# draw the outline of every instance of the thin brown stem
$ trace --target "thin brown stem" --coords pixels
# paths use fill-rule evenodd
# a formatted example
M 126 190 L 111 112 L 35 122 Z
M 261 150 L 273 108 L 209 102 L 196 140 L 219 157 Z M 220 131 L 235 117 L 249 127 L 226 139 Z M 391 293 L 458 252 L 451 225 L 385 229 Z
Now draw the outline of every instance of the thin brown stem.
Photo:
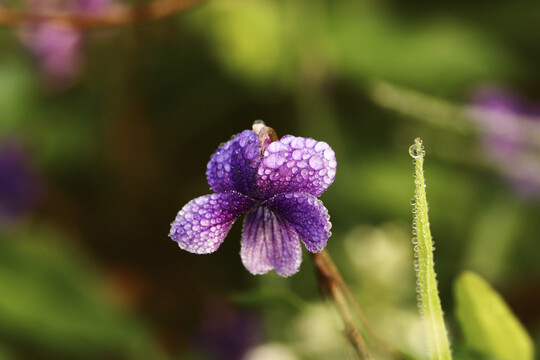
M 30 23 L 45 21 L 67 25 L 80 29 L 96 29 L 116 27 L 127 25 L 132 23 L 141 22 L 153 21 L 185 11 L 205 0 L 156 0 L 150 3 L 136 7 L 122 6 L 113 7 L 109 10 L 101 14 L 84 14 L 73 12 L 64 11 L 26 12 L 12 10 L 0 7 L 0 26 L 11 27 L 18 27 Z
M 371 355 L 363 338 L 356 326 L 347 300 L 341 285 L 342 280 L 335 266 L 326 251 L 325 249 L 321 252 L 313 255 L 318 277 L 319 287 L 324 295 L 332 299 L 344 323 L 345 333 L 348 339 L 355 349 L 360 359 L 372 359 Z
M 354 326 L 354 322 L 351 315 L 351 310 L 361 323 L 364 330 L 371 340 L 382 350 L 389 354 L 395 359 L 399 359 L 403 358 L 398 352 L 382 339 L 375 334 L 361 308 L 343 279 L 327 251 L 323 250 L 322 252 L 313 255 L 314 260 L 317 270 L 319 285 L 323 293 L 333 299 L 338 310 L 344 322 L 348 337 L 351 342 L 357 349 L 359 345 L 366 346 L 365 342 L 356 328 L 354 333 L 350 332 L 351 325 Z M 360 359 L 366 358 L 359 352 Z M 360 336 L 360 340 L 356 336 L 356 332 Z M 350 336 L 355 334 L 355 337 Z
M 403 356 L 389 344 L 383 339 L 378 336 L 374 331 L 362 310 L 360 306 L 354 297 L 352 293 L 344 281 L 341 278 L 342 284 L 342 288 L 346 298 L 351 305 L 355 314 L 362 324 L 363 328 L 364 328 L 368 335 L 375 343 L 379 348 L 387 353 L 395 359 L 403 359 Z

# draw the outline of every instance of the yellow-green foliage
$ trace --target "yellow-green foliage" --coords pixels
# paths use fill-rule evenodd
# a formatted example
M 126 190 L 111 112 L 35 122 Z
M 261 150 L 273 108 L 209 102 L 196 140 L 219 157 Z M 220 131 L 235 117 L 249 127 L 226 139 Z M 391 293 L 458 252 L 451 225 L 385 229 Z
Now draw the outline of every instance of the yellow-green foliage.
M 415 193 L 412 201 L 413 207 L 413 227 L 415 259 L 414 265 L 417 276 L 417 287 L 419 306 L 424 319 L 430 359 L 451 359 L 450 350 L 439 297 L 438 294 L 436 277 L 434 269 L 432 239 L 428 215 L 428 206 L 426 198 L 425 182 L 423 169 L 423 165 L 425 153 L 421 140 L 417 138 L 409 150 L 410 154 L 414 159 L 415 167 Z
M 501 360 L 532 360 L 534 356 L 533 342 L 526 331 L 498 293 L 484 280 L 474 272 L 464 272 L 455 283 L 456 310 L 457 316 L 461 325 L 466 343 L 472 348 Z

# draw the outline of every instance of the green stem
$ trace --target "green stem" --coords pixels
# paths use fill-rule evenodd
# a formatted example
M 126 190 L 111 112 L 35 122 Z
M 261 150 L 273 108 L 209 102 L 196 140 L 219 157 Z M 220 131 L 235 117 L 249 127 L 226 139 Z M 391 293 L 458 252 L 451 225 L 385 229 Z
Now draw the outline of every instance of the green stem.
M 408 151 L 414 159 L 415 167 L 415 192 L 413 202 L 413 237 L 414 249 L 416 258 L 414 264 L 417 277 L 417 288 L 420 312 L 423 316 L 428 344 L 430 359 L 443 360 L 451 359 L 451 355 L 440 300 L 438 295 L 436 275 L 434 269 L 433 252 L 434 248 L 429 223 L 423 167 L 425 152 L 421 141 L 418 137 Z

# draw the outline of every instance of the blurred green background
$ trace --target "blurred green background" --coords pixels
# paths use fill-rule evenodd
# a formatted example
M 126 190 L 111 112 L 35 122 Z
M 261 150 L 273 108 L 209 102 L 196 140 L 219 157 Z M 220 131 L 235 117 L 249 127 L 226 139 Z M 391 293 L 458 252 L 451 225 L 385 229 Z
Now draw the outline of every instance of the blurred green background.
M 500 165 L 484 146 L 485 132 L 470 116 L 475 90 L 492 85 L 540 102 L 540 3 L 536 1 L 383 1 L 215 0 L 163 19 L 114 29 L 85 31 L 81 70 L 71 85 L 58 90 L 47 85 L 36 60 L 22 43 L 20 29 L 0 27 L 0 141 L 23 149 L 27 176 L 33 179 L 20 193 L 27 207 L 16 217 L 0 221 L 0 359 L 242 359 L 345 359 L 351 352 L 341 335 L 339 319 L 320 299 L 311 259 L 305 249 L 301 271 L 289 279 L 275 275 L 253 276 L 244 269 L 239 258 L 241 225 L 238 221 L 217 253 L 200 257 L 180 250 L 167 236 L 170 223 L 185 202 L 210 192 L 205 177 L 206 163 L 217 146 L 261 118 L 281 135 L 292 134 L 328 142 L 336 152 L 338 169 L 335 182 L 321 198 L 329 210 L 333 227 L 328 249 L 379 335 L 414 358 L 425 358 L 417 310 L 410 227 L 414 169 L 407 149 L 417 135 L 423 139 L 427 154 L 425 167 L 440 294 L 456 358 L 484 358 L 466 349 L 454 313 L 453 280 L 464 270 L 477 271 L 499 291 L 539 345 L 540 339 L 540 197 L 519 195 L 507 176 L 515 171 Z M 533 146 L 526 159 L 540 164 L 540 151 Z M 6 170 L 0 175 L 19 184 L 18 175 Z M 537 117 L 529 128 L 540 128 Z

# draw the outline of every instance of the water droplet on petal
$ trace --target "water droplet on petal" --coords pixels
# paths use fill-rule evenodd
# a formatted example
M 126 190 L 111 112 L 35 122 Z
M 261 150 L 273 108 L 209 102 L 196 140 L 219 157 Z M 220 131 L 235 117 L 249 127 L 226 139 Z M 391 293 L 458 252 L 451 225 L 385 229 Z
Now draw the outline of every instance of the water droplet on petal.
M 300 149 L 304 147 L 304 139 L 300 137 L 297 137 L 293 139 L 290 145 L 293 149 Z
M 323 156 L 324 154 L 324 158 L 328 160 L 331 160 L 335 158 L 335 154 L 333 150 L 329 148 L 325 150 Z
M 323 142 L 318 142 L 315 146 L 314 150 L 318 152 L 321 152 L 329 148 L 329 145 L 327 143 Z
M 336 170 L 334 169 L 330 169 L 327 174 L 330 178 L 334 178 L 336 173 Z
M 309 163 L 310 167 L 315 170 L 319 170 L 323 168 L 324 165 L 321 158 L 317 156 L 314 156 L 310 158 Z
M 278 141 L 274 141 L 276 142 L 272 142 L 266 149 L 268 152 L 273 153 L 279 152 L 280 151 L 287 147 L 280 142 Z
M 309 148 L 313 148 L 317 143 L 317 141 L 313 139 L 309 138 L 305 140 L 305 146 Z
M 259 145 L 257 142 L 246 147 L 244 153 L 246 159 L 251 160 L 252 160 L 258 157 L 260 153 Z
M 276 169 L 280 167 L 287 159 L 286 159 L 278 154 L 273 153 L 264 158 L 264 165 L 269 168 L 272 169 Z M 275 142 L 271 143 L 275 145 Z

